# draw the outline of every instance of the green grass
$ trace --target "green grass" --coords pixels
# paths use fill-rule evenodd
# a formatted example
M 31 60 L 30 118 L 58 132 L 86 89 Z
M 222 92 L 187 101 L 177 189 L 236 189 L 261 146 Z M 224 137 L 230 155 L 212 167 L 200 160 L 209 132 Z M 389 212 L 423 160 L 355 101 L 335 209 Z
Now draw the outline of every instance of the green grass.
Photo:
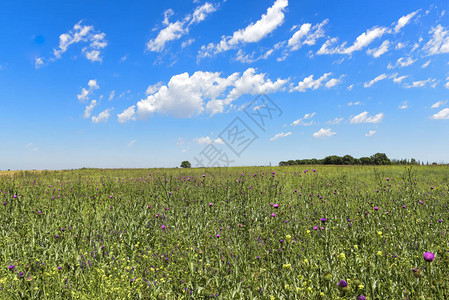
M 33 173 L 22 172 L 0 177 L 0 213 L 2 224 L 0 231 L 0 298 L 5 299 L 169 299 L 209 298 L 224 299 L 354 299 L 361 293 L 369 299 L 449 299 L 449 254 L 448 237 L 449 171 L 445 166 L 387 167 L 297 166 L 293 167 L 267 167 L 200 169 L 135 169 L 101 170 L 89 169 Z M 435 260 L 430 263 L 423 260 L 423 254 L 428 251 L 435 254 Z M 349 286 L 344 289 L 337 286 L 339 280 L 346 280 Z M 420 269 L 415 274 L 411 268 Z M 280 205 L 276 209 L 270 203 Z

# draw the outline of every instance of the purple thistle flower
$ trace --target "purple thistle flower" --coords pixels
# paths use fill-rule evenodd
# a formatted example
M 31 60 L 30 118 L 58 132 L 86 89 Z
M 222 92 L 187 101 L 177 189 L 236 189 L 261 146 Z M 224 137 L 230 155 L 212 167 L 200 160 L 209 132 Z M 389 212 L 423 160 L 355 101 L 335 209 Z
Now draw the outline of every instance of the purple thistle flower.
M 6 205 L 7 203 L 8 202 L 3 202 L 3 205 Z
M 17 266 L 13 265 L 10 265 L 8 268 L 11 270 L 12 270 Z
M 355 299 L 358 300 L 366 300 L 366 297 L 364 295 L 360 295 Z
M 425 252 L 427 253 L 424 253 L 424 258 L 427 262 L 431 262 L 434 261 L 435 257 L 433 253 L 429 252 Z
M 167 226 L 163 225 L 162 224 L 161 229 L 165 229 L 166 227 Z
M 328 220 L 325 218 L 321 218 L 320 221 L 324 223 Z
M 213 203 L 209 203 L 209 206 L 213 206 Z
M 378 207 L 374 207 L 375 210 L 377 211 L 379 208 Z
M 344 288 L 348 286 L 347 282 L 344 280 L 342 280 L 336 285 L 342 288 Z
M 274 204 L 273 206 L 274 208 L 278 208 L 279 206 L 279 204 Z
M 277 215 L 274 213 L 272 213 L 271 216 L 274 217 Z
M 216 234 L 216 237 L 219 238 L 220 238 L 220 234 Z

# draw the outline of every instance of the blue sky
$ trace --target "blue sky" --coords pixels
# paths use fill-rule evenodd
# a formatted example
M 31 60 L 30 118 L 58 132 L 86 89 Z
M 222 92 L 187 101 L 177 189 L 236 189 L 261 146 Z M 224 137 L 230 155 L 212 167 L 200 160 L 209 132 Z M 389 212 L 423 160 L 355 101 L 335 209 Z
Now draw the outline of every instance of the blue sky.
M 422 161 L 449 162 L 449 3 L 445 1 L 294 1 L 290 0 L 250 1 L 196 1 L 88 1 L 2 2 L 0 21 L 2 36 L 0 51 L 0 123 L 2 143 L 0 150 L 0 169 L 52 169 L 92 167 L 174 167 L 188 159 L 194 166 L 231 165 L 276 165 L 282 160 L 349 154 L 358 157 L 384 152 L 391 158 L 415 158 Z M 249 116 L 268 111 L 273 103 L 279 110 L 264 119 L 265 125 L 261 127 Z M 230 135 L 230 127 L 241 133 L 239 137 Z M 244 123 L 229 127 L 237 118 Z

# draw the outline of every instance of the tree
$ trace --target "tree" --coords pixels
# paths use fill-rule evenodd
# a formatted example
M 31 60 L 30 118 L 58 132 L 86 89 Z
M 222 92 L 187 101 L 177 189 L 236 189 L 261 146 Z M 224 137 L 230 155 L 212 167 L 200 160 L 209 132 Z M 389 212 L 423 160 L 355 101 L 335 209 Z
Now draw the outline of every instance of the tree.
M 188 161 L 182 161 L 182 162 L 180 166 L 182 168 L 191 168 L 191 163 Z
M 388 165 L 392 163 L 385 153 L 377 153 L 371 156 L 371 158 L 372 162 L 376 165 Z

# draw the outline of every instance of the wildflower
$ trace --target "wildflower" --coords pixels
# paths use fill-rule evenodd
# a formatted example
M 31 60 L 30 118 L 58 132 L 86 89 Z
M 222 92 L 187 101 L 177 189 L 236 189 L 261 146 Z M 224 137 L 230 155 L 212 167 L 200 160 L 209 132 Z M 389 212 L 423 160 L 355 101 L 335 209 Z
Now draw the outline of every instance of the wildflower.
M 366 300 L 366 297 L 364 295 L 360 294 L 361 295 L 357 296 L 356 300 Z
M 386 178 L 387 181 L 391 180 L 389 179 L 391 178 Z
M 347 282 L 344 280 L 342 280 L 336 285 L 340 287 L 340 288 L 344 288 L 348 286 Z
M 382 232 L 380 231 L 377 232 L 378 236 L 382 237 L 380 236 L 382 236 Z
M 374 210 L 378 211 L 376 210 L 380 209 L 378 207 L 374 207 Z
M 340 253 L 338 256 L 338 258 L 342 261 L 346 259 L 345 254 L 346 253 Z
M 274 217 L 277 215 L 274 213 L 272 213 L 271 216 Z
M 377 253 L 378 256 L 381 256 L 382 254 L 381 250 L 380 252 L 379 250 Z
M 3 205 L 6 205 L 7 203 L 8 202 L 3 202 Z
M 290 242 L 291 239 L 291 235 L 287 235 L 286 238 L 287 242 Z
M 217 234 L 216 237 L 219 238 L 220 238 L 220 234 Z
M 213 207 L 213 203 L 209 203 L 210 208 L 212 205 Z
M 17 266 L 13 265 L 10 265 L 8 268 L 11 270 L 12 270 Z
M 167 227 L 164 225 L 162 225 L 161 228 L 164 229 Z
M 292 269 L 291 264 L 283 264 L 283 268 L 287 269 L 291 269 L 291 267 Z
M 361 291 L 362 290 L 364 289 L 364 285 L 363 284 L 359 284 L 358 287 Z
M 274 204 L 273 206 L 274 208 L 278 208 L 279 206 L 279 204 Z
M 323 223 L 324 223 L 328 220 L 326 218 L 322 218 L 319 220 Z
M 424 258 L 427 262 L 431 262 L 434 261 L 434 257 L 435 258 L 434 254 L 430 252 L 426 252 L 425 254 L 424 252 Z

